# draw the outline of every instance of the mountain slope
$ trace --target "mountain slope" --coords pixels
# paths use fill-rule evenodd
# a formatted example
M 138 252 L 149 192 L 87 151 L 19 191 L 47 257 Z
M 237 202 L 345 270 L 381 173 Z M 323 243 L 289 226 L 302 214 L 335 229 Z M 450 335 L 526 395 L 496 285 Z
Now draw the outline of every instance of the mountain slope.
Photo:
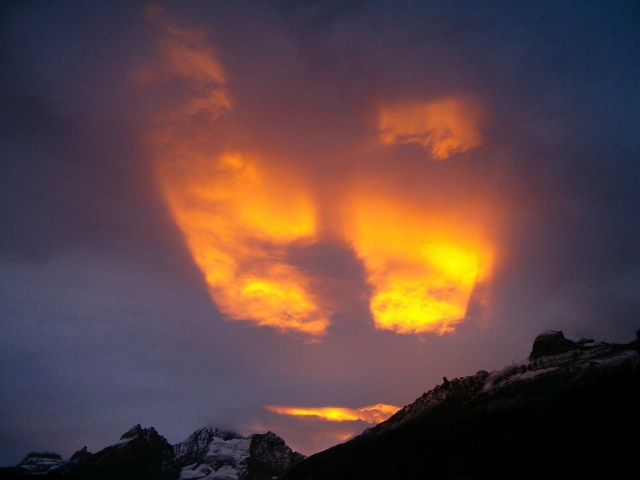
M 124 479 L 129 478 L 164 480 L 171 480 L 176 478 L 179 470 L 175 464 L 173 448 L 153 427 L 144 429 L 138 424 L 121 436 L 120 441 L 92 455 L 79 464 L 68 466 L 67 471 L 75 477 L 96 480 Z
M 311 456 L 284 475 L 283 480 L 425 478 L 442 479 L 465 478 L 481 479 L 510 478 L 637 478 L 640 468 L 640 386 L 638 341 L 625 345 L 596 344 L 590 341 L 575 342 L 565 339 L 561 332 L 545 332 L 536 339 L 529 361 L 493 372 L 480 371 L 472 376 L 451 380 L 447 380 L 402 409 L 389 419 L 347 442 Z
M 197 430 L 183 442 L 173 446 L 153 428 L 145 428 L 137 425 L 122 435 L 118 442 L 93 454 L 89 453 L 86 447 L 75 453 L 67 463 L 58 454 L 30 452 L 17 467 L 0 469 L 0 479 L 22 478 L 38 474 L 38 478 L 75 480 L 177 480 L 190 479 L 213 480 L 269 480 L 282 475 L 289 468 L 302 460 L 304 456 L 291 450 L 280 437 L 273 433 L 255 434 L 245 437 L 231 432 L 208 428 Z

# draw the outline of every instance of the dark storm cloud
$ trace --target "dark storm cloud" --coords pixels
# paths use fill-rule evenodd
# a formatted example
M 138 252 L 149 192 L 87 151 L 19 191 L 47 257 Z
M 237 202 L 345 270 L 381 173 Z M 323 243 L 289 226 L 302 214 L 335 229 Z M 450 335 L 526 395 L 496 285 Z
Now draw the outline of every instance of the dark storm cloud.
M 112 442 L 135 422 L 154 426 L 175 443 L 206 423 L 251 431 L 272 429 L 308 453 L 336 442 L 345 431 L 309 421 L 302 431 L 294 421 L 263 410 L 263 405 L 343 405 L 356 408 L 381 402 L 404 406 L 445 376 L 451 377 L 497 367 L 527 353 L 533 337 L 544 328 L 563 329 L 568 336 L 627 342 L 640 324 L 639 196 L 640 184 L 640 142 L 637 131 L 640 108 L 640 12 L 635 2 L 548 2 L 531 5 L 434 2 L 362 2 L 236 2 L 164 5 L 166 16 L 184 29 L 203 29 L 224 70 L 234 112 L 216 124 L 234 147 L 260 151 L 304 172 L 329 224 L 339 216 L 329 200 L 350 189 L 355 180 L 384 177 L 384 190 L 425 207 L 473 201 L 492 213 L 491 236 L 498 251 L 487 304 L 476 319 L 458 324 L 456 334 L 408 336 L 373 329 L 365 267 L 345 240 L 332 233 L 313 245 L 289 247 L 286 259 L 315 280 L 319 292 L 339 305 L 322 343 L 241 322 L 223 321 L 154 180 L 153 162 L 142 139 L 164 108 L 180 100 L 136 83 L 136 72 L 154 60 L 156 28 L 144 19 L 145 4 L 100 5 L 87 2 L 48 4 L 5 2 L 0 15 L 0 181 L 1 443 L 0 462 L 15 463 L 30 449 L 58 449 L 66 456 L 87 443 L 94 450 Z M 377 135 L 375 117 L 379 104 L 418 100 L 428 103 L 450 95 L 470 95 L 483 106 L 482 145 L 444 163 L 433 163 L 426 150 L 414 144 L 365 149 Z M 168 90 L 184 94 L 184 85 L 174 81 Z

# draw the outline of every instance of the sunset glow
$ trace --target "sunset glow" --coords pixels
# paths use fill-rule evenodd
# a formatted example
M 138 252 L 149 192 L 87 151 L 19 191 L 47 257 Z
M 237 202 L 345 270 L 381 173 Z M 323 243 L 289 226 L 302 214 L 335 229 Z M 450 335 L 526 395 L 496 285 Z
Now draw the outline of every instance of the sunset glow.
M 367 273 L 367 279 L 373 288 L 370 308 L 377 328 L 392 330 L 398 333 L 451 332 L 457 323 L 464 319 L 471 294 L 477 281 L 486 280 L 492 257 L 491 251 L 481 240 L 480 233 L 469 228 L 456 225 L 446 218 L 429 217 L 404 205 L 390 200 L 369 195 L 358 195 L 351 202 L 354 213 L 348 235 L 358 255 L 364 263 Z
M 292 243 L 312 241 L 315 231 L 313 206 L 303 191 L 289 186 L 284 172 L 267 174 L 255 161 L 248 160 L 238 154 L 227 154 L 217 158 L 192 159 L 188 162 L 164 165 L 159 170 L 159 178 L 172 212 L 184 235 L 196 263 L 204 273 L 212 296 L 220 310 L 231 318 L 251 321 L 283 330 L 294 330 L 313 335 L 322 335 L 328 324 L 326 313 L 318 306 L 309 288 L 308 279 L 286 260 L 286 247 Z
M 159 57 L 155 64 L 142 69 L 138 76 L 139 83 L 162 85 L 172 80 L 184 82 L 182 103 L 161 111 L 156 128 L 150 135 L 158 183 L 197 266 L 201 269 L 215 304 L 227 318 L 251 321 L 259 325 L 316 336 L 325 335 L 330 322 L 332 299 L 320 297 L 313 279 L 288 259 L 290 248 L 316 244 L 330 227 L 332 236 L 352 247 L 364 266 L 371 289 L 370 309 L 376 328 L 402 333 L 452 332 L 456 324 L 464 319 L 474 286 L 487 277 L 491 254 L 478 228 L 449 220 L 446 213 L 429 214 L 391 196 L 373 195 L 353 182 L 347 195 L 316 196 L 317 186 L 305 171 L 293 169 L 294 161 L 236 147 L 227 137 L 235 135 L 235 129 L 219 136 L 219 119 L 233 117 L 233 103 L 222 67 L 213 49 L 205 44 L 203 31 L 182 29 L 169 22 L 153 7 L 147 13 L 160 32 L 156 41 Z M 436 161 L 474 148 L 482 142 L 479 130 L 480 108 L 466 98 L 448 97 L 434 102 L 401 103 L 381 106 L 379 122 L 380 140 L 385 145 L 416 142 L 429 150 Z M 328 216 L 338 217 L 327 224 Z
M 292 173 L 256 153 L 222 150 L 210 140 L 212 122 L 230 108 L 232 103 L 227 92 L 223 70 L 210 47 L 205 46 L 202 32 L 179 28 L 163 17 L 157 7 L 149 7 L 147 14 L 160 31 L 156 43 L 161 56 L 157 64 L 142 70 L 137 79 L 142 83 L 164 83 L 171 79 L 185 81 L 188 93 L 182 104 L 158 118 L 158 127 L 149 137 L 154 153 L 157 179 L 173 216 L 183 235 L 195 262 L 204 274 L 211 295 L 220 311 L 230 318 L 249 321 L 287 331 L 297 331 L 312 335 L 323 335 L 328 324 L 328 315 L 317 303 L 309 287 L 309 280 L 294 266 L 286 261 L 287 246 L 312 242 L 316 231 L 314 206 L 304 187 Z
M 279 414 L 297 417 L 312 417 L 327 421 L 335 422 L 363 421 L 368 423 L 377 424 L 387 419 L 399 410 L 399 407 L 385 404 L 376 404 L 370 406 L 353 409 L 342 407 L 300 407 L 269 405 L 265 406 L 266 409 Z
M 380 133 L 380 141 L 387 145 L 417 143 L 428 149 L 435 160 L 444 160 L 455 154 L 465 152 L 479 146 L 482 142 L 479 125 L 481 111 L 475 103 L 464 99 L 452 97 L 434 102 L 414 102 L 384 105 L 380 109 L 378 126 Z

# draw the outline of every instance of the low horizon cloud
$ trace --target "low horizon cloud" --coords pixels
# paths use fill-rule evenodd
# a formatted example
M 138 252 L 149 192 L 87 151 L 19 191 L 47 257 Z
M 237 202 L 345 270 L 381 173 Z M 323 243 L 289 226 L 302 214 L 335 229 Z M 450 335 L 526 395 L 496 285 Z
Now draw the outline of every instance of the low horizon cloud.
M 379 423 L 387 419 L 401 408 L 392 405 L 378 404 L 369 406 L 357 408 L 335 407 L 302 407 L 271 405 L 264 406 L 265 409 L 279 414 L 297 417 L 304 417 L 309 416 L 314 417 L 331 422 L 351 422 L 360 420 L 369 423 Z

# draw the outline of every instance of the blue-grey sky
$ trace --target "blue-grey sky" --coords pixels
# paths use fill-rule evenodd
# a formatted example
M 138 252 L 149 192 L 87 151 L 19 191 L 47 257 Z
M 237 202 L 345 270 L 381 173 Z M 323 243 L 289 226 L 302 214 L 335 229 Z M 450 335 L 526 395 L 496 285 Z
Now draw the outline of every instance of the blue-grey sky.
M 2 2 L 0 13 L 0 465 L 15 464 L 30 450 L 54 450 L 67 457 L 85 444 L 93 452 L 117 440 L 131 425 L 153 426 L 175 444 L 207 424 L 248 433 L 273 430 L 303 454 L 315 453 L 368 426 L 364 420 L 337 422 L 279 414 L 265 406 L 361 408 L 377 404 L 404 406 L 441 381 L 525 359 L 535 335 L 545 329 L 562 329 L 568 337 L 628 342 L 640 326 L 640 89 L 640 7 L 634 2 L 385 2 L 337 1 L 211 2 Z M 424 307 L 445 297 L 462 309 L 425 326 L 406 326 L 408 311 L 391 307 L 393 286 L 409 299 L 419 283 Z M 446 244 L 473 266 L 473 276 L 436 276 L 437 261 L 428 256 Z M 281 286 L 249 298 L 245 287 Z M 297 305 L 294 313 L 274 303 L 279 295 Z

